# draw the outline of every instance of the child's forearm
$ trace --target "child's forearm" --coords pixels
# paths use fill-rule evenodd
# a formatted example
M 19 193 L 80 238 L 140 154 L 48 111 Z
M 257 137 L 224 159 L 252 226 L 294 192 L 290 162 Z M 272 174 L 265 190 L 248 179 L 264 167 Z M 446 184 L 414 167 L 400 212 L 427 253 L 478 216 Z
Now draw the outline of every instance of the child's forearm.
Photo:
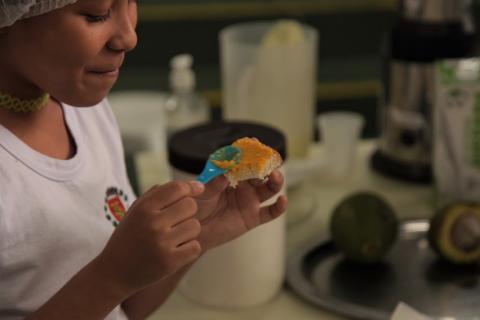
M 70 280 L 49 300 L 35 312 L 27 317 L 26 320 L 41 320 L 45 319 L 52 320 L 60 319 L 83 320 L 87 320 L 104 319 L 112 310 L 134 292 L 128 292 L 126 288 L 119 287 L 114 280 L 110 278 L 107 270 L 95 259 L 82 269 Z
M 178 285 L 180 281 L 194 263 L 188 264 L 190 265 L 185 266 L 172 275 L 161 280 L 155 284 L 144 289 L 136 293 L 126 300 L 122 305 L 124 311 L 130 320 L 138 320 L 147 318 L 150 315 L 160 306 L 165 302 Z

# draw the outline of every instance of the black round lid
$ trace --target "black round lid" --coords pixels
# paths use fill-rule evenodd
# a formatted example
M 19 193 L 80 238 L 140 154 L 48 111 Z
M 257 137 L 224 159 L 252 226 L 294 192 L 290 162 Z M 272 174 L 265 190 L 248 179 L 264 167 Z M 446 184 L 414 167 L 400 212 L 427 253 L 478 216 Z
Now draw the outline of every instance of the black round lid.
M 224 146 L 232 143 L 236 140 L 243 137 L 254 137 L 277 151 L 285 161 L 286 157 L 286 138 L 280 131 L 267 125 L 251 122 L 215 122 L 187 128 L 172 135 L 168 141 L 168 155 L 170 165 L 179 170 L 193 174 L 199 174 L 203 169 L 206 161 L 211 153 Z

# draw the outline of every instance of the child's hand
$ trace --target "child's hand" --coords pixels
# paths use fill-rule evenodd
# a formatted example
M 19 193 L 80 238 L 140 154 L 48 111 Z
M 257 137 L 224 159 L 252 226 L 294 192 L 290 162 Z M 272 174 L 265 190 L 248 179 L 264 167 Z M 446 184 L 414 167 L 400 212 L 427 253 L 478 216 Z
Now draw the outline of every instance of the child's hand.
M 176 181 L 160 186 L 155 186 L 134 202 L 124 219 L 114 232 L 102 253 L 97 259 L 101 262 L 114 283 L 118 284 L 120 289 L 126 291 L 134 291 L 153 283 L 175 272 L 182 267 L 194 261 L 201 254 L 201 247 L 197 240 L 201 227 L 199 222 L 194 216 L 197 211 L 197 203 L 192 197 L 197 196 L 203 192 L 204 188 L 202 184 L 195 182 L 180 182 Z
M 278 217 L 286 210 L 287 200 L 284 195 L 280 196 L 274 204 L 260 208 L 261 203 L 269 199 L 280 191 L 283 184 L 283 176 L 279 171 L 275 171 L 269 176 L 267 181 L 251 180 L 242 182 L 235 188 L 228 188 L 228 182 L 225 177 L 221 176 L 206 185 L 206 189 L 204 193 L 195 197 L 198 205 L 198 212 L 197 216 L 203 226 L 199 238 L 200 243 L 204 251 L 229 241 L 243 234 L 249 230 L 259 225 L 270 221 Z

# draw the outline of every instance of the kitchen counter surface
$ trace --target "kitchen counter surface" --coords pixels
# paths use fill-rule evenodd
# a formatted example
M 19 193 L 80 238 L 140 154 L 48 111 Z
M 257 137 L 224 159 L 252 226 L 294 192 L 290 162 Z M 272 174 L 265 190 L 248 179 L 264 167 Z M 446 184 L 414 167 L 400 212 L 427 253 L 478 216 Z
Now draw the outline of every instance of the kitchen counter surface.
M 290 254 L 315 237 L 324 236 L 330 212 L 337 203 L 348 194 L 355 191 L 366 190 L 377 192 L 385 197 L 395 209 L 400 218 L 429 218 L 433 211 L 433 188 L 429 186 L 424 186 L 405 183 L 380 176 L 371 170 L 369 164 L 370 155 L 375 150 L 375 140 L 366 140 L 359 143 L 357 156 L 353 171 L 348 177 L 340 181 L 326 178 L 326 171 L 320 166 L 299 183 L 288 188 L 289 204 L 287 215 L 288 226 L 287 233 L 287 252 Z M 212 319 L 233 320 L 237 319 L 262 320 L 300 319 L 305 320 L 313 319 L 332 320 L 348 319 L 312 305 L 304 301 L 284 285 L 282 290 L 268 302 L 254 307 L 230 310 L 205 307 L 187 299 L 177 290 L 163 306 L 148 319 L 153 320 L 167 319 L 172 320 L 195 320 Z M 146 190 L 151 185 L 157 182 L 163 183 L 169 178 L 165 164 L 159 164 L 158 156 L 146 154 L 140 154 L 137 159 L 137 168 L 142 190 Z M 310 159 L 321 159 L 323 150 L 320 144 L 312 146 Z

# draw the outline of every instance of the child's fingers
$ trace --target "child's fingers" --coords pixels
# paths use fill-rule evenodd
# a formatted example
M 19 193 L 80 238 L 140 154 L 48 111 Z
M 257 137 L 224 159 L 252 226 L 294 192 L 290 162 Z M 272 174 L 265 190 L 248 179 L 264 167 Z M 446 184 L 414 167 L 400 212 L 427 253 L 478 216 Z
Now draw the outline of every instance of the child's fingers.
M 266 183 L 267 181 L 267 179 L 262 179 L 255 178 L 247 180 L 249 184 L 253 186 L 254 187 L 258 187 Z
M 188 219 L 178 224 L 172 229 L 173 235 L 173 241 L 179 245 L 181 245 L 197 238 L 201 231 L 201 226 L 200 222 L 196 219 Z
M 284 182 L 283 175 L 278 171 L 273 171 L 266 182 L 259 184 L 258 182 L 254 182 L 251 184 L 255 187 L 259 201 L 263 202 L 269 199 L 278 193 L 281 189 Z
M 166 221 L 168 225 L 172 227 L 176 225 L 181 222 L 193 217 L 196 213 L 198 207 L 196 201 L 191 197 L 184 197 L 184 198 L 169 206 L 165 208 L 161 211 L 161 221 Z
M 204 186 L 202 183 L 195 181 L 173 181 L 162 185 L 156 186 L 145 195 L 146 200 L 151 202 L 154 207 L 158 209 L 162 209 L 171 205 L 176 202 L 180 199 L 187 196 L 196 196 L 200 194 L 204 191 Z
M 273 220 L 279 216 L 286 210 L 287 204 L 287 199 L 284 195 L 280 195 L 274 204 L 264 207 L 260 209 L 260 220 L 262 224 L 270 221 Z
M 177 247 L 176 252 L 176 258 L 180 261 L 182 265 L 186 265 L 196 260 L 200 255 L 202 251 L 202 249 L 200 243 L 196 240 L 191 240 Z
M 223 175 L 214 179 L 205 185 L 205 191 L 195 198 L 201 200 L 209 199 L 219 194 L 225 190 L 228 186 L 228 181 Z

